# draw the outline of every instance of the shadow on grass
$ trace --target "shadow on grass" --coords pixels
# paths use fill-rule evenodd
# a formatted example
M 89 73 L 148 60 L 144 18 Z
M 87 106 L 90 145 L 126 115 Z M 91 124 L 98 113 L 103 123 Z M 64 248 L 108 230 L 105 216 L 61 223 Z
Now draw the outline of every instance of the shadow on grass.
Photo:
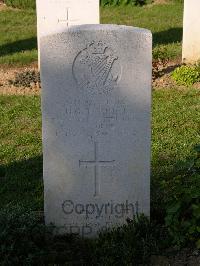
M 10 202 L 14 204 L 17 203 L 28 206 L 31 206 L 41 209 L 43 205 L 43 181 L 42 177 L 43 173 L 43 159 L 41 154 L 40 156 L 34 157 L 27 160 L 17 161 L 7 165 L 0 165 L 0 196 L 1 198 L 0 207 L 6 206 Z M 163 207 L 160 201 L 162 197 L 162 191 L 160 191 L 160 180 L 171 178 L 179 174 L 184 174 L 185 168 L 178 169 L 177 167 L 181 162 L 176 162 L 172 160 L 170 164 L 175 166 L 172 170 L 165 169 L 162 174 L 158 169 L 158 165 L 164 167 L 166 162 L 158 159 L 157 162 L 152 164 L 151 183 L 151 203 L 152 207 L 151 209 L 153 218 L 159 214 L 160 222 L 163 222 Z M 182 161 L 181 163 L 183 166 L 184 164 Z M 39 199 L 39 205 L 37 204 Z
M 0 165 L 0 198 L 1 196 L 0 208 L 10 203 L 15 204 L 19 204 L 31 207 L 34 209 L 41 209 L 43 205 L 43 193 L 42 166 L 43 162 L 42 159 L 42 155 L 35 157 L 25 160 L 13 162 L 10 164 L 4 165 Z
M 168 44 L 172 43 L 181 42 L 182 40 L 183 29 L 181 28 L 172 28 L 165 31 L 157 32 L 153 34 L 153 39 L 154 45 L 161 44 Z
M 35 37 L 31 37 L 33 38 L 23 39 L 25 40 L 20 40 L 10 43 L 0 46 L 0 56 L 2 56 L 9 55 L 14 53 L 26 51 L 30 51 L 34 49 L 37 49 L 37 38 Z M 153 34 L 154 45 L 161 44 L 168 44 L 177 42 L 181 42 L 182 38 L 182 28 L 172 28 L 170 29 L 165 31 L 157 32 Z
M 25 40 L 20 40 L 0 46 L 0 56 L 2 56 L 9 55 L 14 53 L 26 51 L 30 51 L 36 49 L 37 49 L 37 38 L 35 37 L 31 37 L 33 38 L 23 39 Z

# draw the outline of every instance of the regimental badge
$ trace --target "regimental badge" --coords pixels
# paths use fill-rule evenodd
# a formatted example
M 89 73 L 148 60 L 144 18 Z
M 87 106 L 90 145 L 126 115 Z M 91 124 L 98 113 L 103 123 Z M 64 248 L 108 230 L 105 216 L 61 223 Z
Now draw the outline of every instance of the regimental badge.
M 100 41 L 96 42 L 92 41 L 86 48 L 79 52 L 74 60 L 72 70 L 74 78 L 79 88 L 84 88 L 90 91 L 90 92 L 107 93 L 111 92 L 115 87 L 118 82 L 119 82 L 121 74 L 121 69 L 118 56 L 116 56 L 113 50 L 104 43 Z

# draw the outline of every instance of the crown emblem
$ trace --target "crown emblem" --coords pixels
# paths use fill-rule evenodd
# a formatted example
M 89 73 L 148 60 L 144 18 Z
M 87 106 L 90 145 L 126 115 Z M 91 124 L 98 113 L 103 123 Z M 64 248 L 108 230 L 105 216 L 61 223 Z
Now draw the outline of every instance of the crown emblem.
M 104 54 L 107 47 L 106 44 L 101 41 L 100 41 L 96 43 L 94 42 L 93 42 L 88 46 L 88 50 L 93 54 Z

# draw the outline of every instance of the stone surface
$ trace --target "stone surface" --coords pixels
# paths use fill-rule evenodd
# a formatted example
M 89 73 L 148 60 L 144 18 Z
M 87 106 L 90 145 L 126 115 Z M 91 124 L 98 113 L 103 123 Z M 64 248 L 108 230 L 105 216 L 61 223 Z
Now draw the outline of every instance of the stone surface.
M 78 233 L 86 238 L 94 236 L 101 230 L 126 223 L 127 218 L 132 219 L 136 212 L 142 212 L 149 216 L 150 204 L 150 125 L 152 40 L 151 33 L 147 30 L 125 26 L 107 25 L 84 25 L 70 28 L 67 32 L 41 38 L 41 67 L 42 89 L 43 139 L 44 166 L 45 214 L 46 224 L 53 222 L 60 228 L 60 232 Z
M 200 58 L 200 17 L 199 13 L 200 7 L 200 1 L 198 0 L 185 0 L 184 3 L 184 10 L 183 41 L 183 49 L 182 58 L 184 62 L 188 63 L 192 63 L 198 61 Z

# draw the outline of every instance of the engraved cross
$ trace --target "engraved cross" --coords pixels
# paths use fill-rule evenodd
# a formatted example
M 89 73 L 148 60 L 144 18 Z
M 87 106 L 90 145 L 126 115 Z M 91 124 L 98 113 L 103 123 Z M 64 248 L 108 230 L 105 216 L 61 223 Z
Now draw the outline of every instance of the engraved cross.
M 58 19 L 58 23 L 66 23 L 67 25 L 68 28 L 71 22 L 79 21 L 77 20 L 71 20 L 69 16 L 69 9 L 71 8 L 67 8 L 66 11 L 67 15 L 66 13 L 66 18 L 64 19 Z
M 81 166 L 85 166 L 87 168 L 88 166 L 93 167 L 94 167 L 94 180 L 95 190 L 94 195 L 95 197 L 100 195 L 100 176 L 99 178 L 100 167 L 104 167 L 113 166 L 113 164 L 115 161 L 116 160 L 109 161 L 99 160 L 98 155 L 98 144 L 96 141 L 94 144 L 94 160 L 89 161 L 85 161 L 79 160 L 79 167 Z

